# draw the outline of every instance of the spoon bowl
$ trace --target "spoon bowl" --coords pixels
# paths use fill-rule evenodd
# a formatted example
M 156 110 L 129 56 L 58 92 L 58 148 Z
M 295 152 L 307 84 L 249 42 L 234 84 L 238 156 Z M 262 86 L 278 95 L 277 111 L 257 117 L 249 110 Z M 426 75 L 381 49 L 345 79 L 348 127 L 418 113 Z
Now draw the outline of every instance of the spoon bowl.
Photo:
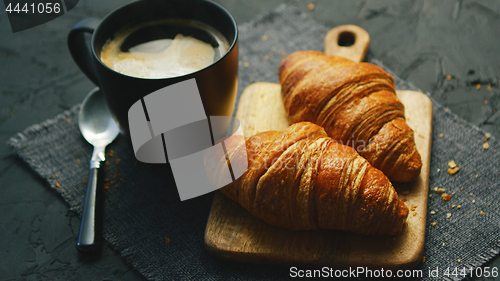
M 79 112 L 79 127 L 82 134 L 89 143 L 95 146 L 100 146 L 109 144 L 116 138 L 119 133 L 119 129 L 116 123 L 112 117 L 108 108 L 103 94 L 100 90 L 96 88 L 87 95 L 83 102 Z
M 105 160 L 105 148 L 119 135 L 119 129 L 116 123 L 112 117 L 105 101 L 103 93 L 97 88 L 89 93 L 82 103 L 79 113 L 79 127 L 83 136 L 94 148 L 90 162 L 90 171 L 87 189 L 77 245 L 78 249 L 83 252 L 90 252 L 95 251 L 98 247 L 96 237 L 96 218 L 97 176 L 100 163 Z

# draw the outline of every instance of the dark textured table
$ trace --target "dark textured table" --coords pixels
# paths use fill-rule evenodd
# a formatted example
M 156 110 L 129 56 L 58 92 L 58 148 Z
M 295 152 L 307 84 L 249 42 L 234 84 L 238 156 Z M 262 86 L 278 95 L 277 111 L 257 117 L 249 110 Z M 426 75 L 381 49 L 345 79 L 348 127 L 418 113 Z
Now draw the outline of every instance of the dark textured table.
M 35 123 L 48 119 L 82 101 L 86 94 L 94 87 L 73 62 L 66 47 L 66 37 L 70 28 L 80 20 L 89 16 L 102 17 L 115 8 L 130 1 L 82 1 L 66 15 L 40 26 L 13 34 L 4 10 L 0 12 L 0 199 L 0 280 L 140 280 L 141 276 L 123 262 L 121 258 L 106 245 L 98 259 L 79 255 L 75 246 L 80 219 L 68 209 L 67 204 L 6 145 L 7 140 L 16 133 Z M 256 1 L 218 0 L 235 18 L 239 24 L 245 23 L 260 13 L 273 9 L 283 2 L 299 7 L 312 18 L 329 27 L 345 24 L 356 24 L 366 29 L 371 36 L 370 53 L 380 60 L 402 78 L 414 84 L 450 110 L 496 137 L 500 137 L 500 97 L 498 93 L 500 72 L 500 1 L 474 1 L 464 0 L 448 1 L 292 1 L 262 0 Z M 500 267 L 500 258 L 496 257 L 486 265 Z M 310 2 L 316 6 L 311 12 L 307 7 Z

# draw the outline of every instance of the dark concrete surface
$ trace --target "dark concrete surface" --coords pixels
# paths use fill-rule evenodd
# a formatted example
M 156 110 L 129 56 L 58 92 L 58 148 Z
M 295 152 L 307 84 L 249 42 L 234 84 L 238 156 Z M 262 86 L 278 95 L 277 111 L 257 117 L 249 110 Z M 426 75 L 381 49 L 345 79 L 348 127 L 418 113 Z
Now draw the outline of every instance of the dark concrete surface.
M 141 276 L 125 264 L 117 254 L 106 245 L 100 258 L 90 258 L 79 255 L 75 247 L 80 220 L 55 191 L 50 189 L 46 182 L 29 169 L 5 143 L 15 133 L 35 123 L 48 119 L 82 101 L 85 95 L 94 87 L 73 62 L 66 47 L 66 36 L 71 27 L 82 19 L 91 16 L 101 18 L 115 8 L 130 1 L 109 1 L 83 0 L 69 13 L 43 25 L 13 34 L 3 6 L 0 12 L 0 243 L 0 280 L 140 280 Z M 450 110 L 498 138 L 500 134 L 500 94 L 499 87 L 500 67 L 500 1 L 449 0 L 445 1 L 384 1 L 276 0 L 216 0 L 232 13 L 239 24 L 247 22 L 258 14 L 274 8 L 284 2 L 298 7 L 311 17 L 329 27 L 345 24 L 356 24 L 366 29 L 371 36 L 370 53 L 402 77 L 425 91 Z M 500 267 L 500 258 L 496 258 L 486 265 Z M 306 7 L 313 2 L 316 8 L 311 11 Z

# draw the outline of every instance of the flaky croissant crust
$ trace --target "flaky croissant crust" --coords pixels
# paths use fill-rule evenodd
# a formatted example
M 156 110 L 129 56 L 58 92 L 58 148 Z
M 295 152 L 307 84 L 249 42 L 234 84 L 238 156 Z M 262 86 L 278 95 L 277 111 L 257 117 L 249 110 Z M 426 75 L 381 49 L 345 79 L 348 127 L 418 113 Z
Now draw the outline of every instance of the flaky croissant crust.
M 323 128 L 308 122 L 302 122 L 293 125 L 283 132 L 270 131 L 258 134 L 250 138 L 245 142 L 248 158 L 248 170 L 233 183 L 220 189 L 227 197 L 237 202 L 255 216 L 273 225 L 296 230 L 317 229 L 336 229 L 365 234 L 382 235 L 394 235 L 400 233 L 408 214 L 408 209 L 400 199 L 387 177 L 380 171 L 373 167 L 352 148 L 340 144 L 327 136 Z M 227 152 L 230 156 L 242 147 L 228 145 L 233 148 Z
M 304 121 L 309 121 L 324 127 L 329 136 L 343 144 L 356 148 L 359 154 L 369 161 L 373 166 L 381 170 L 393 181 L 406 182 L 416 179 L 420 173 L 422 164 L 420 155 L 416 148 L 413 131 L 405 122 L 404 107 L 396 95 L 393 77 L 376 65 L 365 63 L 357 63 L 345 58 L 327 55 L 316 51 L 299 51 L 291 54 L 282 61 L 279 70 L 280 82 L 282 86 L 282 95 L 289 122 L 294 123 Z

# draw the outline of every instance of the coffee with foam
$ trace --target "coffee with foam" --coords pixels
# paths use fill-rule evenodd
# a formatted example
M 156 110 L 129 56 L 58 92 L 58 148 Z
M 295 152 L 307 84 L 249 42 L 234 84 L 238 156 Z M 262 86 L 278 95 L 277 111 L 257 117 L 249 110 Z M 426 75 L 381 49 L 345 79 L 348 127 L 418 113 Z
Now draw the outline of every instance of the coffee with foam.
M 104 64 L 116 71 L 126 75 L 142 78 L 167 78 L 180 76 L 195 72 L 208 66 L 224 55 L 228 48 L 227 40 L 216 30 L 204 24 L 198 22 L 177 20 L 165 22 L 150 23 L 125 31 L 119 32 L 113 39 L 106 42 L 101 51 L 101 59 Z M 154 34 L 154 36 L 136 36 L 143 31 L 147 34 Z M 179 31 L 174 38 L 169 38 L 177 27 Z M 165 33 L 165 39 L 161 34 L 161 30 L 168 30 L 169 35 Z M 127 50 L 123 50 L 125 44 L 132 45 Z M 195 37 L 200 37 L 212 42 L 208 43 Z M 147 38 L 145 42 L 140 42 L 143 38 Z M 137 42 L 126 42 L 130 39 Z M 183 30 L 188 35 L 182 34 Z M 137 37 L 141 39 L 135 39 L 131 37 Z

